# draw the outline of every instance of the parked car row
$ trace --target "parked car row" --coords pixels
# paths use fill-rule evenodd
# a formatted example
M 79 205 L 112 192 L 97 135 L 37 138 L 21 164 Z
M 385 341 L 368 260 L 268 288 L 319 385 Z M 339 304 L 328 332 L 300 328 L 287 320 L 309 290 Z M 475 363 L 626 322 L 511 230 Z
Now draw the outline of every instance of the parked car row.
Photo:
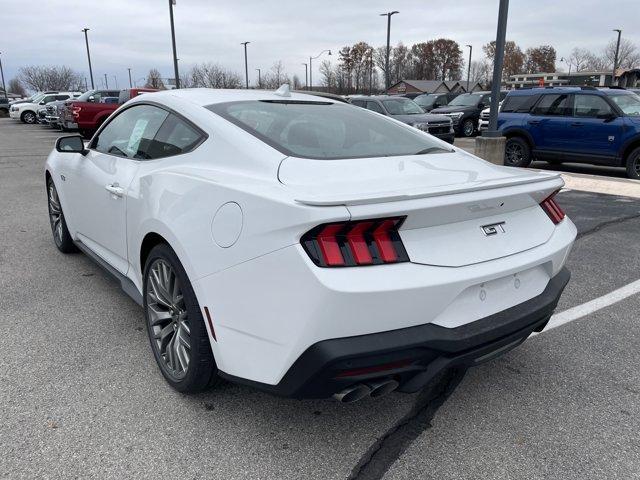
M 393 96 L 382 95 L 378 96 L 373 96 L 351 97 L 352 104 L 393 118 L 439 138 L 453 144 L 454 140 L 454 130 L 452 120 L 446 116 L 427 113 L 414 101 L 408 98 L 399 96 Z
M 12 103 L 9 110 L 10 117 L 28 124 L 39 123 L 66 131 L 79 131 L 84 137 L 90 137 L 96 130 L 121 104 L 142 93 L 157 91 L 154 89 L 137 88 L 120 90 L 96 89 L 85 92 L 44 92 L 35 95 L 26 100 Z

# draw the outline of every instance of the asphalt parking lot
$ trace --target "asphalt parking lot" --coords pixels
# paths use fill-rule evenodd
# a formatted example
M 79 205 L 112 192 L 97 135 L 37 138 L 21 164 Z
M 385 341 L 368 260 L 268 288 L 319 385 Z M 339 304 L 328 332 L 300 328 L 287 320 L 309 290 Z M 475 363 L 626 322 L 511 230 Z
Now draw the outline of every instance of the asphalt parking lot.
M 0 121 L 0 307 L 0 479 L 56 478 L 327 479 L 640 479 L 640 327 L 637 323 L 640 299 L 636 293 L 600 309 L 586 309 L 576 320 L 535 336 L 507 355 L 469 371 L 454 392 L 437 408 L 442 398 L 397 394 L 347 405 L 331 401 L 301 401 L 282 399 L 231 384 L 198 396 L 183 396 L 167 386 L 154 362 L 144 328 L 142 312 L 101 269 L 81 254 L 66 256 L 56 251 L 48 224 L 43 169 L 45 159 L 59 133 L 37 125 L 27 126 L 3 117 Z M 573 275 L 557 311 L 565 311 L 599 298 L 640 279 L 640 199 L 572 189 L 561 193 L 558 200 L 578 227 L 579 237 L 567 263 Z M 567 167 L 591 174 L 589 167 Z

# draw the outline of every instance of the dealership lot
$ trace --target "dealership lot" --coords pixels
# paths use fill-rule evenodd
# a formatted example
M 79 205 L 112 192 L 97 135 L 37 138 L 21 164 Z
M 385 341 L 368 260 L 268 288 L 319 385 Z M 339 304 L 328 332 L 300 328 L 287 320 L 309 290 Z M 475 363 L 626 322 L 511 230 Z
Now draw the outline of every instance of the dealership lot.
M 299 401 L 282 399 L 230 384 L 205 394 L 189 397 L 178 394 L 165 383 L 151 357 L 141 311 L 104 272 L 83 255 L 63 256 L 53 246 L 47 218 L 43 171 L 44 160 L 58 134 L 52 130 L 0 118 L 0 240 L 1 337 L 0 346 L 0 478 L 282 478 L 434 478 L 640 478 L 640 328 L 635 324 L 640 300 L 637 294 L 535 337 L 502 358 L 472 370 L 435 415 L 422 397 L 395 394 L 346 406 L 333 401 Z M 638 198 L 574 190 L 562 192 L 558 199 L 581 232 L 567 265 L 574 275 L 557 310 L 566 310 L 607 294 L 640 278 L 640 206 Z M 565 166 L 565 170 L 581 173 L 616 175 L 618 170 Z M 624 179 L 624 171 L 619 170 L 620 190 L 634 191 L 638 183 Z

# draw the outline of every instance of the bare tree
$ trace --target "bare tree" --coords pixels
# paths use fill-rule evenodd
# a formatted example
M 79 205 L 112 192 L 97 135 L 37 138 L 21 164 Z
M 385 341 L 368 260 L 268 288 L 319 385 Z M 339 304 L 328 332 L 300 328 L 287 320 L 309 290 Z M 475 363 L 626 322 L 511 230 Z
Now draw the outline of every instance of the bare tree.
M 272 65 L 270 72 L 263 76 L 262 80 L 265 89 L 275 89 L 279 88 L 282 84 L 291 84 L 291 81 L 285 71 L 284 66 L 282 61 L 277 61 Z
M 190 81 L 190 85 L 194 87 L 217 88 L 227 89 L 240 88 L 243 83 L 243 79 L 238 73 L 225 69 L 218 64 L 210 63 L 203 63 L 193 67 L 189 73 Z
M 14 78 L 9 81 L 7 86 L 8 92 L 8 93 L 12 93 L 20 96 L 23 97 L 27 96 L 27 92 L 18 78 Z
M 162 78 L 160 73 L 157 69 L 153 68 L 149 71 L 146 81 L 145 86 L 146 88 L 161 89 L 165 89 L 165 86 L 162 80 Z
M 575 47 L 572 51 L 568 59 L 569 64 L 574 67 L 574 71 L 578 72 L 586 69 L 590 58 L 592 54 L 587 49 Z
M 24 85 L 35 91 L 58 90 L 65 90 L 78 89 L 81 84 L 81 76 L 70 68 L 66 66 L 27 66 L 20 68 L 18 79 Z
M 319 69 L 321 77 L 321 84 L 329 90 L 336 90 L 336 74 L 330 61 L 328 60 L 323 60 L 320 65 Z
M 299 75 L 293 75 L 292 80 L 293 84 L 293 88 L 296 90 L 298 90 L 302 89 L 302 85 L 299 77 L 297 76 Z
M 474 84 L 478 82 L 483 85 L 487 85 L 491 82 L 492 68 L 492 64 L 486 59 L 471 61 L 470 78 L 471 83 L 470 88 Z
M 617 68 L 629 69 L 639 67 L 640 67 L 640 52 L 636 44 L 628 39 L 622 38 L 620 44 Z M 612 69 L 614 63 L 617 40 L 613 40 L 604 48 L 603 56 Z

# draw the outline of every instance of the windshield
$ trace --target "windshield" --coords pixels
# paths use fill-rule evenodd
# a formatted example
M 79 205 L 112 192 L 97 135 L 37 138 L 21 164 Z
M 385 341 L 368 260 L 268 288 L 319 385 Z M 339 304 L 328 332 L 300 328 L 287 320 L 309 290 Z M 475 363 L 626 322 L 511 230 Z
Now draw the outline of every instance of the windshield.
M 454 98 L 447 106 L 476 106 L 480 101 L 483 95 L 479 94 L 463 94 Z
M 89 90 L 81 95 L 74 100 L 79 101 L 87 102 L 90 96 L 92 96 L 98 91 L 96 90 Z
M 31 103 L 38 103 L 43 99 L 45 98 L 46 94 L 40 94 L 36 95 L 31 98 Z
M 421 107 L 412 100 L 405 98 L 400 98 L 396 99 L 383 100 L 382 102 L 390 115 L 402 115 L 425 114 Z
M 427 107 L 431 107 L 435 101 L 437 97 L 436 95 L 420 95 L 414 99 L 414 102 L 421 106 Z
M 441 142 L 411 127 L 399 124 L 365 109 L 343 104 L 324 102 L 287 100 L 265 101 L 242 101 L 216 104 L 206 107 L 282 153 L 291 156 L 315 159 L 337 159 L 408 155 L 451 152 L 449 148 L 441 146 Z
M 640 116 L 640 96 L 633 94 L 616 94 L 608 96 L 622 110 L 625 115 L 636 116 Z

